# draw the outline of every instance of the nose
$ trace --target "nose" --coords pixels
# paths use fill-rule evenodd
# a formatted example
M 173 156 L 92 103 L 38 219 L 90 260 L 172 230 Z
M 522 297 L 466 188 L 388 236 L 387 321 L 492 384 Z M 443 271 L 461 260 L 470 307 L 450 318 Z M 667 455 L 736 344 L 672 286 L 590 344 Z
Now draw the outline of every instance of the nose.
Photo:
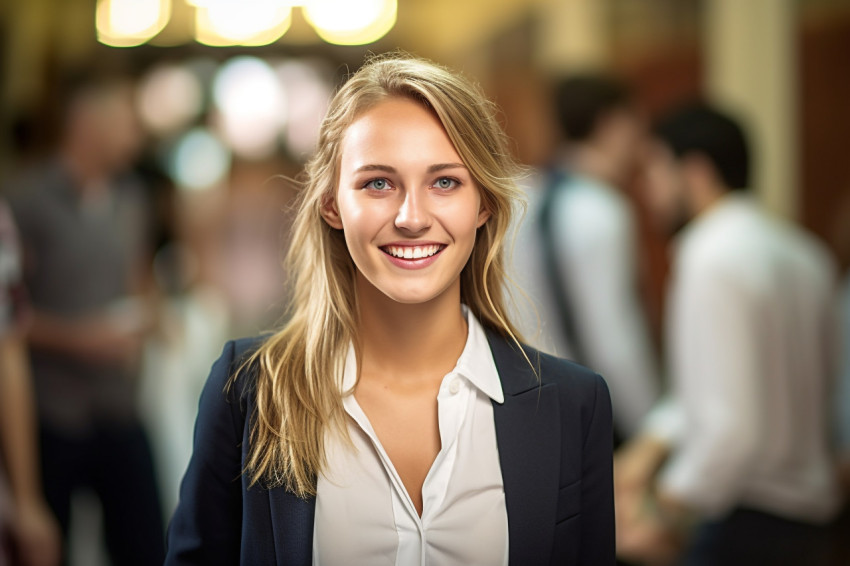
M 431 216 L 427 204 L 427 196 L 415 190 L 409 190 L 405 192 L 395 220 L 395 226 L 399 229 L 407 232 L 418 233 L 428 229 L 431 224 Z

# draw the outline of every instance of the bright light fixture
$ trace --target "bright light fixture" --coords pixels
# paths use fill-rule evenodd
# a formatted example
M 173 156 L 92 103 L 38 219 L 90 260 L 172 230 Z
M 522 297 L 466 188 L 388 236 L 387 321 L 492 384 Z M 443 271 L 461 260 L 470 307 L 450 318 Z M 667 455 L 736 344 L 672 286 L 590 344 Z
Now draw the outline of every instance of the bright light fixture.
M 395 25 L 397 14 L 397 0 L 306 0 L 303 9 L 304 15 L 322 39 L 330 43 L 342 45 L 360 45 L 374 42 L 384 36 Z
M 270 44 L 278 39 L 288 30 L 291 23 L 291 3 L 283 0 L 196 0 L 196 38 L 198 42 L 213 46 L 230 46 L 234 45 L 257 46 Z
M 171 0 L 98 0 L 96 11 L 96 26 L 98 40 L 102 43 L 116 47 L 127 47 L 139 45 L 146 42 L 160 32 L 170 19 L 171 11 Z

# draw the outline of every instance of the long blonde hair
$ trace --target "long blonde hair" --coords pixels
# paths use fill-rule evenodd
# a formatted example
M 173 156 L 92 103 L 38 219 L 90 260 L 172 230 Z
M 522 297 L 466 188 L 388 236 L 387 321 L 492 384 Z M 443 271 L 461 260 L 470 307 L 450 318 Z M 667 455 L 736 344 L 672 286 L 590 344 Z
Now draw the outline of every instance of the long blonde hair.
M 434 63 L 404 55 L 397 54 L 372 58 L 347 81 L 335 95 L 320 129 L 318 150 L 305 167 L 305 175 L 298 201 L 286 264 L 294 280 L 288 320 L 280 330 L 268 338 L 242 367 L 256 367 L 256 408 L 251 425 L 251 444 L 245 469 L 253 483 L 259 482 L 268 487 L 282 486 L 301 497 L 315 495 L 317 475 L 325 466 L 324 433 L 330 429 L 347 435 L 340 391 L 345 356 L 357 329 L 358 310 L 354 288 L 355 268 L 341 231 L 332 229 L 320 215 L 322 204 L 335 195 L 339 176 L 340 146 L 347 127 L 364 112 L 389 97 L 406 97 L 422 103 L 436 114 L 481 192 L 482 202 L 492 215 L 479 230 L 471 256 L 461 274 L 461 299 L 483 325 L 518 343 L 518 332 L 509 320 L 505 305 L 503 244 L 511 222 L 512 207 L 522 194 L 515 181 L 519 170 L 509 153 L 507 138 L 498 124 L 494 105 L 486 99 L 478 86 Z

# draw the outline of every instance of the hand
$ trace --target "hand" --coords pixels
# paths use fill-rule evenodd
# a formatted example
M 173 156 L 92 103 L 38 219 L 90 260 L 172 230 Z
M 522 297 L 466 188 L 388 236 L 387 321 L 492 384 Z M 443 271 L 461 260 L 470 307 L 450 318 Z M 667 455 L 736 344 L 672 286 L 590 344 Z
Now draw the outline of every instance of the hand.
M 629 517 L 620 517 L 618 508 L 617 541 L 617 556 L 625 560 L 641 564 L 655 566 L 664 566 L 672 564 L 682 551 L 683 541 L 679 534 L 671 530 L 658 519 L 645 512 L 639 513 Z
M 648 435 L 642 435 L 628 443 L 617 451 L 614 458 L 614 475 L 615 489 L 625 492 L 644 491 L 650 487 L 655 475 L 667 456 L 669 448 L 664 442 Z
M 99 363 L 107 363 L 130 364 L 137 359 L 140 354 L 143 343 L 143 336 L 133 329 L 126 328 L 111 317 L 96 317 L 77 323 L 77 332 L 74 341 L 74 349 L 80 357 L 88 361 Z
M 61 553 L 61 541 L 58 527 L 53 516 L 44 503 L 40 502 L 22 502 L 17 505 L 15 514 L 12 519 L 11 532 L 19 562 L 23 566 L 55 566 L 59 564 Z
M 643 435 L 634 439 L 617 451 L 614 460 L 614 480 L 616 515 L 616 527 L 618 535 L 629 533 L 630 528 L 640 524 L 642 514 L 646 512 L 644 505 L 652 488 L 656 474 L 667 455 L 668 449 L 664 443 L 648 435 Z

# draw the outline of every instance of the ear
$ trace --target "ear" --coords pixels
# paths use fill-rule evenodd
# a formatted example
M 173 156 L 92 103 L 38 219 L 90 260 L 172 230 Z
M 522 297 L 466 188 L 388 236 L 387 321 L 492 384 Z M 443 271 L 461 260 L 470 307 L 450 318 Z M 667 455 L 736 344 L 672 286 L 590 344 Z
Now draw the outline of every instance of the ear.
M 477 221 L 476 228 L 479 228 L 484 225 L 491 216 L 491 211 L 482 204 L 479 212 Z
M 343 226 L 336 201 L 333 195 L 328 194 L 323 197 L 320 209 L 320 213 L 328 225 L 335 229 L 342 230 Z

